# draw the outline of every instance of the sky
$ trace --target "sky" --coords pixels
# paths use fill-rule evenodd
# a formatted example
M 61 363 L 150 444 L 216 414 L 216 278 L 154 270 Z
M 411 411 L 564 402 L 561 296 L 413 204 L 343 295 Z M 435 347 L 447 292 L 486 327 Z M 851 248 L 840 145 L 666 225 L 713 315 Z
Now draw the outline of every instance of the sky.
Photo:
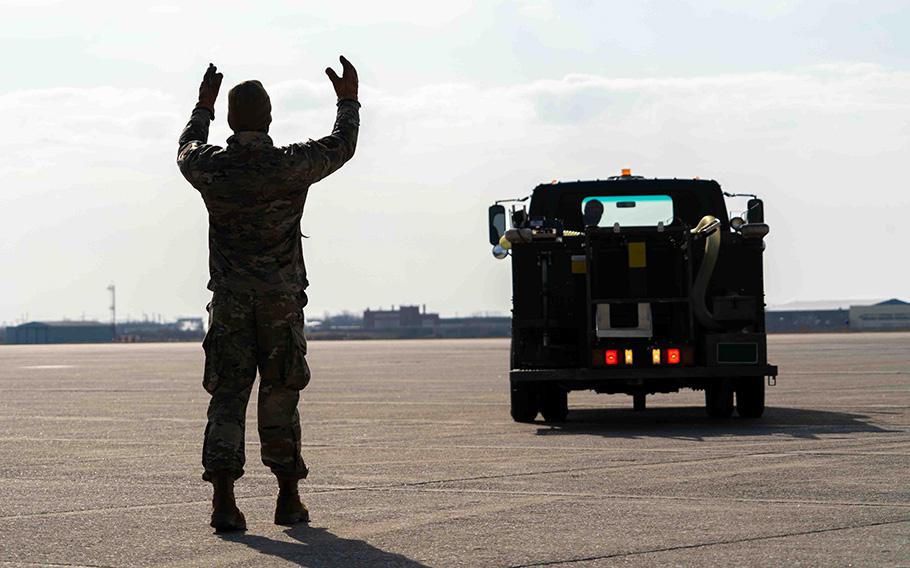
M 627 168 L 642 176 L 716 179 L 726 191 L 760 194 L 771 229 L 764 258 L 767 304 L 833 299 L 910 297 L 908 160 L 910 145 L 910 3 L 902 1 L 627 1 L 545 0 L 414 2 L 139 2 L 0 0 L 0 117 L 5 133 L 0 139 L 0 322 L 69 318 L 108 319 L 109 283 L 117 285 L 118 318 L 202 316 L 207 302 L 207 220 L 203 202 L 175 168 L 176 140 L 196 100 L 201 73 L 213 61 L 225 77 L 209 142 L 225 143 L 226 90 L 242 80 L 260 79 L 273 97 L 272 138 L 280 145 L 327 135 L 334 120 L 334 93 L 322 70 L 343 53 L 359 68 L 362 127 L 356 155 L 341 171 L 311 187 L 302 226 L 310 284 L 308 319 L 330 312 L 418 303 L 445 315 L 509 312 L 511 296 L 509 262 L 493 259 L 487 239 L 486 209 L 494 200 L 525 195 L 541 181 L 605 178 Z

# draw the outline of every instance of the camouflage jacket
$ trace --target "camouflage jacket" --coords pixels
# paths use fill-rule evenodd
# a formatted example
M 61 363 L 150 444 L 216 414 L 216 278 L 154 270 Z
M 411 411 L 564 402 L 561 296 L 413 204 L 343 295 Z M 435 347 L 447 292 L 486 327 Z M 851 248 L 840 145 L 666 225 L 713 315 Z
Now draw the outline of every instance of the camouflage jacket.
M 267 134 L 259 132 L 239 132 L 228 138 L 226 148 L 207 144 L 209 125 L 214 116 L 207 108 L 196 108 L 180 137 L 177 162 L 182 174 L 200 193 L 209 212 L 209 290 L 263 295 L 300 293 L 308 286 L 302 248 L 300 224 L 309 186 L 336 171 L 354 155 L 359 128 L 359 102 L 343 100 L 338 103 L 337 117 L 332 134 L 319 140 L 276 148 Z

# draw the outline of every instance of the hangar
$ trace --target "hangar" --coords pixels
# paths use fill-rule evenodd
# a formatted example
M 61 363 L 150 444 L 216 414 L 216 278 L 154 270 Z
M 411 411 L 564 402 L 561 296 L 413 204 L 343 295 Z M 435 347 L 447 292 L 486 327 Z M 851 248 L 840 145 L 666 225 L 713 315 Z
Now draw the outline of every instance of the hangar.
M 105 343 L 114 341 L 114 333 L 112 325 L 96 321 L 34 321 L 11 327 L 6 328 L 6 344 L 42 344 L 65 343 Z
M 852 331 L 867 331 L 910 330 L 910 303 L 897 299 L 891 299 L 873 305 L 859 306 L 849 306 L 849 326 Z

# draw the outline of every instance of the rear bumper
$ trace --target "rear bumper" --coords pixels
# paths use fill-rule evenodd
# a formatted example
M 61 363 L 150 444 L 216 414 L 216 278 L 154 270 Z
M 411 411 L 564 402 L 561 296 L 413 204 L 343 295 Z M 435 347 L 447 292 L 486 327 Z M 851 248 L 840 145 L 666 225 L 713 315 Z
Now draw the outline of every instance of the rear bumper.
M 601 368 L 523 369 L 510 370 L 510 383 L 535 382 L 551 382 L 588 384 L 613 381 L 630 382 L 657 380 L 685 382 L 690 381 L 700 381 L 727 378 L 758 377 L 776 377 L 778 373 L 777 365 L 725 365 L 708 367 L 690 367 L 643 369 Z

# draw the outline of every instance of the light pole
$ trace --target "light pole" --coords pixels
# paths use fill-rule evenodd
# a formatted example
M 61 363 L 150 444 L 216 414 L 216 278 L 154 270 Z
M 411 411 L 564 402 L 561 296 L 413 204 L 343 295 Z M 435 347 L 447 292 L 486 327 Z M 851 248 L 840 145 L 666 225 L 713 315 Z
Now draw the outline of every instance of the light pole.
M 112 335 L 114 341 L 117 337 L 116 330 L 116 299 L 115 286 L 112 282 L 107 288 L 111 295 L 111 303 L 110 307 L 111 315 L 111 321 Z

